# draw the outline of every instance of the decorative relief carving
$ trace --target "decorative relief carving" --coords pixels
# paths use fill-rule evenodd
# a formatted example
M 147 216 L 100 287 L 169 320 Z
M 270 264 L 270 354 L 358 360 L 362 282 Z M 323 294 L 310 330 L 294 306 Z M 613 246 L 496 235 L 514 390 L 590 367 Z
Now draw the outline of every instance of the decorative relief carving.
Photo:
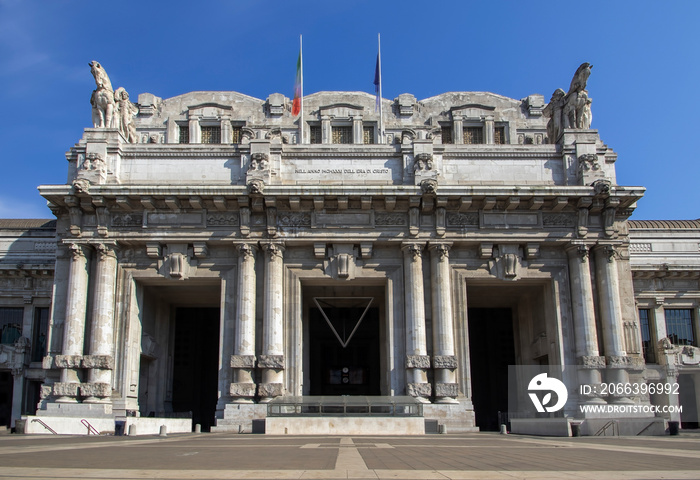
M 401 213 L 376 213 L 375 216 L 375 225 L 382 226 L 401 226 L 407 224 L 407 219 L 405 214 Z
M 435 397 L 457 397 L 459 393 L 458 383 L 437 383 L 435 386 Z
M 256 385 L 252 383 L 231 383 L 229 392 L 232 397 L 254 397 L 256 392 Z
M 625 356 L 607 356 L 605 357 L 608 368 L 617 369 L 640 370 L 644 370 L 644 362 L 643 358 L 639 357 Z
M 424 194 L 435 194 L 437 190 L 438 186 L 438 182 L 436 180 L 432 179 L 427 179 L 422 181 L 421 180 L 420 186 L 423 193 Z
M 578 358 L 578 364 L 581 368 L 588 369 L 594 369 L 605 368 L 606 364 L 605 357 L 601 356 L 582 356 Z
M 406 355 L 406 368 L 414 368 L 429 369 L 431 364 L 430 356 L 426 355 Z
M 278 214 L 278 225 L 285 227 L 292 227 L 311 226 L 311 216 L 309 213 L 295 212 L 287 212 Z
M 239 223 L 239 215 L 236 213 L 208 213 L 206 218 L 207 226 L 237 226 Z
M 92 397 L 103 398 L 110 397 L 112 393 L 112 389 L 110 384 L 106 383 L 85 383 L 79 385 L 80 396 L 85 397 Z
M 232 355 L 230 361 L 230 366 L 233 368 L 254 368 L 256 356 L 252 355 Z
M 475 226 L 479 226 L 479 219 L 478 214 L 474 213 L 447 213 L 447 226 L 450 227 Z
M 261 368 L 280 369 L 284 369 L 285 367 L 284 355 L 259 355 L 258 358 L 258 367 Z
M 264 193 L 264 189 L 265 183 L 261 180 L 256 179 L 249 182 L 248 181 L 247 188 L 249 193 L 252 194 L 258 194 L 262 195 Z
M 574 227 L 576 224 L 576 220 L 574 216 L 569 214 L 557 213 L 544 213 L 542 216 L 542 220 L 543 226 L 548 227 Z
M 414 173 L 433 170 L 434 166 L 433 157 L 430 153 L 420 153 L 415 156 L 414 161 L 413 167 Z
M 600 170 L 600 166 L 598 162 L 598 156 L 594 154 L 583 154 L 578 157 L 578 164 L 580 172 L 592 172 Z
M 113 214 L 111 217 L 111 223 L 112 227 L 139 227 L 143 225 L 143 215 L 126 213 L 120 214 Z
M 254 171 L 258 171 L 267 170 L 269 167 L 269 158 L 267 154 L 259 152 L 251 154 L 251 159 L 248 170 L 249 172 Z
M 408 383 L 406 388 L 408 396 L 419 397 L 430 397 L 432 393 L 432 387 L 430 383 Z
M 282 383 L 262 383 L 258 385 L 258 396 L 265 398 L 276 397 L 283 395 L 284 391 Z
M 456 369 L 458 366 L 456 356 L 452 355 L 434 355 L 433 358 L 433 368 Z

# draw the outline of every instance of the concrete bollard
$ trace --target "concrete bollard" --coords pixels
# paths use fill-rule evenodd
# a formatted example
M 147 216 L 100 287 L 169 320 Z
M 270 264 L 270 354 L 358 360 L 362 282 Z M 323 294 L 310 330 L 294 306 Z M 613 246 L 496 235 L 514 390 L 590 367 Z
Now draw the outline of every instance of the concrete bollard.
M 167 435 L 167 426 L 165 425 L 161 425 L 160 428 L 159 436 L 164 437 L 168 436 Z
M 502 435 L 508 434 L 507 429 L 507 425 L 505 424 L 501 424 L 500 427 L 500 434 L 504 434 Z
M 136 430 L 136 425 L 134 424 L 130 424 L 128 428 L 128 436 L 135 436 L 137 435 Z
M 201 433 L 201 424 L 195 424 L 194 433 Z

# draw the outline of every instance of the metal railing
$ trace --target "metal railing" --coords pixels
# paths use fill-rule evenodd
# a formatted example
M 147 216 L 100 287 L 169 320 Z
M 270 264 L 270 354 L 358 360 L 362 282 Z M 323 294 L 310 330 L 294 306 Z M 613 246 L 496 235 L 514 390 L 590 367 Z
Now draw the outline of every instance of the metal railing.
M 423 406 L 412 397 L 366 396 L 306 396 L 302 397 L 279 397 L 267 404 L 267 416 L 273 417 L 328 416 L 351 416 L 360 417 L 364 416 L 385 417 L 423 417 Z
M 608 422 L 596 432 L 595 436 L 607 436 L 608 429 L 612 427 L 612 436 L 619 436 L 619 425 L 617 420 L 611 420 Z
M 95 435 L 100 435 L 100 432 L 96 429 L 85 419 L 81 419 L 81 423 L 87 428 L 87 434 L 88 436 L 92 434 Z
M 33 421 L 31 422 L 36 422 L 38 423 L 52 433 L 52 434 L 57 435 L 57 432 L 55 431 L 44 422 L 42 420 L 35 418 L 31 420 Z

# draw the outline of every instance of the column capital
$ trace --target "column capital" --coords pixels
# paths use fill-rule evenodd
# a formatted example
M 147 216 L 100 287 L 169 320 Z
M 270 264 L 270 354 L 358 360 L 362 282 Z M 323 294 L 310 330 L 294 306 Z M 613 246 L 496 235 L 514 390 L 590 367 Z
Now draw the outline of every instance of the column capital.
M 118 247 L 116 241 L 110 242 L 100 242 L 93 245 L 100 259 L 108 258 L 115 258 L 116 260 Z
M 260 242 L 261 247 L 271 258 L 275 257 L 279 258 L 283 258 L 284 250 L 285 252 L 285 247 L 284 242 L 274 242 L 271 241 L 267 242 Z
M 586 263 L 589 257 L 590 253 L 590 246 L 586 244 L 580 243 L 572 243 L 566 249 L 568 255 L 570 259 L 578 258 L 582 263 Z
M 86 250 L 87 244 L 83 243 L 71 242 L 66 242 L 66 244 L 72 260 L 77 260 L 81 258 L 86 258 Z
M 248 257 L 254 257 L 257 250 L 257 245 L 254 243 L 239 243 L 235 245 L 239 255 L 239 257 L 243 258 Z
M 439 261 L 449 258 L 449 251 L 452 246 L 452 242 L 431 242 L 428 244 L 428 248 L 431 253 L 438 256 Z
M 404 243 L 403 242 L 401 247 L 405 255 L 408 256 L 410 255 L 413 260 L 421 258 L 423 249 L 425 248 L 425 244 L 418 242 L 408 242 Z
M 595 246 L 595 251 L 601 255 L 605 255 L 608 263 L 612 263 L 616 260 L 621 259 L 621 254 L 617 245 L 609 244 L 599 244 Z

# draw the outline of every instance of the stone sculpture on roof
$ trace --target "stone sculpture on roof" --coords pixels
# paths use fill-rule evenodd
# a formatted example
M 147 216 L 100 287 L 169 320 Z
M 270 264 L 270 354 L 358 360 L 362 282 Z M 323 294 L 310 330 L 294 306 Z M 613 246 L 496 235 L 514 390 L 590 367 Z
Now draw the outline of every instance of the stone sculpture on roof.
M 572 79 L 568 93 L 564 93 L 563 89 L 557 89 L 552 95 L 550 102 L 544 110 L 544 114 L 550 118 L 547 127 L 550 142 L 555 142 L 564 129 L 570 128 L 575 129 L 590 129 L 592 118 L 591 105 L 592 101 L 589 97 L 586 89 L 587 81 L 590 76 L 592 65 L 585 62 L 579 66 Z
M 136 129 L 133 123 L 133 116 L 138 113 L 138 109 L 129 99 L 129 95 L 123 87 L 119 87 L 115 93 L 108 75 L 99 62 L 93 60 L 89 65 L 97 87 L 91 94 L 93 128 L 118 128 L 128 143 L 137 143 Z

